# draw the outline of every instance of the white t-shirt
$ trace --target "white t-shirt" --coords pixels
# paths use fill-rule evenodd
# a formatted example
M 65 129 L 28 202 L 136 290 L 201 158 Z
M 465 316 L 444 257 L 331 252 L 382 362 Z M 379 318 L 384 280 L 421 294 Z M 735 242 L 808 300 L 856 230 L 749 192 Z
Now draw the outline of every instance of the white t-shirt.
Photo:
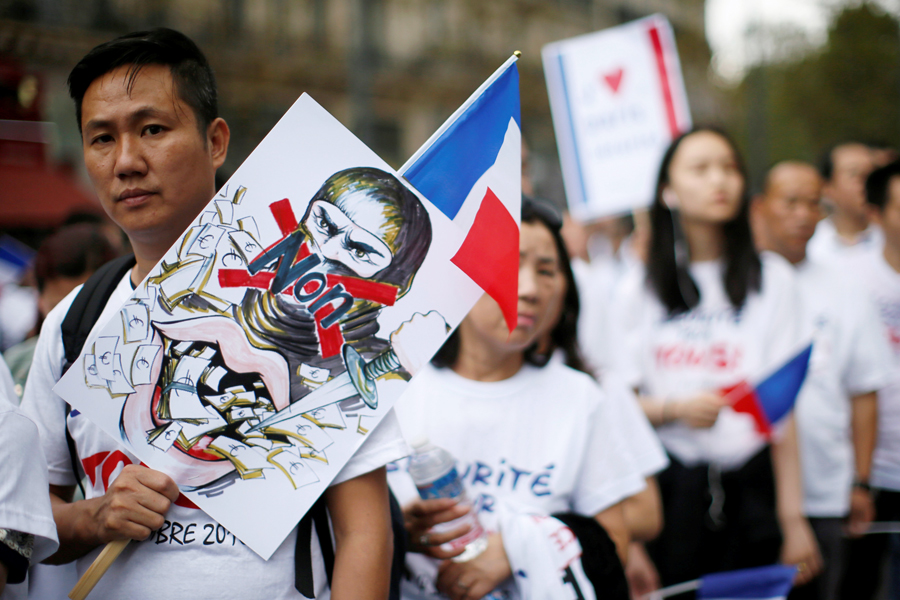
M 748 379 L 752 382 L 762 379 L 801 349 L 803 333 L 798 319 L 798 294 L 791 266 L 781 257 L 765 253 L 762 257 L 762 285 L 759 293 L 750 293 L 741 311 L 735 311 L 726 295 L 722 281 L 722 263 L 718 261 L 692 263 L 690 271 L 700 293 L 700 304 L 689 312 L 669 318 L 665 308 L 646 282 L 644 269 L 634 269 L 618 288 L 610 314 L 609 356 L 611 367 L 629 385 L 647 395 L 665 401 L 688 396 L 701 391 L 717 391 Z M 756 431 L 752 417 L 725 407 L 715 425 L 708 429 L 693 429 L 680 422 L 668 424 L 656 429 L 666 449 L 685 464 L 713 463 L 726 470 L 738 468 L 765 446 L 766 440 Z
M 303 598 L 294 587 L 296 528 L 266 562 L 203 511 L 180 501 L 170 508 L 164 525 L 143 542 L 131 542 L 94 589 L 93 596 L 113 598 L 261 598 L 274 599 Z M 64 354 L 60 325 L 80 286 L 50 312 L 43 326 L 21 406 L 38 424 L 48 464 L 50 484 L 64 486 L 75 485 L 64 429 L 65 402 L 51 390 L 61 376 Z M 124 466 L 140 462 L 103 431 L 74 410 L 68 417 L 68 424 L 89 482 L 85 493 L 88 499 L 103 495 Z M 406 455 L 408 450 L 392 411 L 367 438 L 334 480 L 334 485 L 371 471 Z M 311 548 L 316 598 L 331 597 L 315 532 Z M 95 327 L 104 325 L 127 299 L 132 290 L 127 274 L 113 293 Z M 79 574 L 83 573 L 103 548 L 99 547 L 77 561 Z
M 891 366 L 890 350 L 882 334 L 875 309 L 858 281 L 846 274 L 843 268 L 810 259 L 797 266 L 796 271 L 802 302 L 802 314 L 814 328 L 814 343 L 808 374 L 797 400 L 796 417 L 804 484 L 804 508 L 807 515 L 817 517 L 842 517 L 848 514 L 851 487 L 854 476 L 853 448 L 851 430 L 851 398 L 856 395 L 876 391 L 886 384 Z
M 46 461 L 40 447 L 37 426 L 11 402 L 15 396 L 11 376 L 4 361 L 0 357 L 0 528 L 13 530 L 34 535 L 34 544 L 31 559 L 31 563 L 37 563 L 55 552 L 58 546 L 56 528 L 47 491 Z M 8 584 L 0 597 L 4 600 L 27 598 L 27 580 L 19 584 Z
M 873 486 L 900 492 L 900 275 L 885 261 L 882 252 L 867 252 L 854 257 L 848 263 L 848 269 L 860 276 L 866 291 L 875 302 L 883 334 L 890 344 L 892 351 L 892 365 L 888 384 L 879 391 L 878 416 L 878 440 L 874 454 L 870 482 Z
M 525 365 L 515 376 L 500 382 L 480 382 L 463 378 L 449 369 L 438 369 L 428 364 L 415 378 L 395 408 L 407 440 L 423 436 L 449 452 L 458 460 L 458 469 L 470 496 L 479 504 L 481 524 L 489 531 L 497 530 L 497 507 L 521 513 L 545 515 L 571 511 L 592 516 L 645 488 L 643 474 L 631 462 L 623 440 L 609 416 L 609 401 L 590 377 L 552 361 L 543 368 Z M 389 475 L 389 481 L 401 505 L 418 496 L 403 460 Z M 409 554 L 406 562 L 422 586 L 434 585 L 437 563 L 419 554 Z M 435 597 L 433 588 L 423 589 L 404 579 L 404 598 Z
M 853 256 L 858 253 L 870 251 L 880 251 L 884 244 L 883 233 L 880 228 L 873 224 L 859 234 L 855 243 L 849 244 L 839 235 L 831 219 L 827 218 L 820 221 L 817 225 L 815 233 L 808 243 L 807 250 L 808 257 L 821 263 L 829 264 L 836 260 L 841 260 Z

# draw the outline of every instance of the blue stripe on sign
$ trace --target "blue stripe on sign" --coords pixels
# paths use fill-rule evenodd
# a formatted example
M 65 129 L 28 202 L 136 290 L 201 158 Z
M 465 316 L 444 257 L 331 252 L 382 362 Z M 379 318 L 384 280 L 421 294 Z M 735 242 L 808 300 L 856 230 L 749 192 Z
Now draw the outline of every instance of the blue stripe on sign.
M 577 137 L 572 110 L 571 102 L 567 85 L 563 53 L 561 51 L 558 56 L 560 81 L 562 90 L 566 105 L 566 114 L 570 129 L 571 143 L 571 150 L 574 157 L 581 194 L 581 203 L 586 204 L 588 200 L 587 194 L 578 146 Z
M 404 174 L 405 178 L 441 211 L 451 219 L 455 218 L 472 188 L 480 177 L 494 164 L 509 126 L 509 119 L 513 117 L 520 130 L 519 80 L 517 68 L 514 63 L 484 92 Z

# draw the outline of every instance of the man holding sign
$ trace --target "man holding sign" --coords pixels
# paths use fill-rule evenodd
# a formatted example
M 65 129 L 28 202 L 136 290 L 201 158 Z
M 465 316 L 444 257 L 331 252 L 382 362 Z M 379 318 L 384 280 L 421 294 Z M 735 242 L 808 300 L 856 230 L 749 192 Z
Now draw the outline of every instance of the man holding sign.
M 405 455 L 406 448 L 392 413 L 365 440 L 324 494 L 336 541 L 333 577 L 327 577 L 317 536 L 297 541 L 297 528 L 266 562 L 182 495 L 171 477 L 138 464 L 139 460 L 76 410 L 67 413 L 65 401 L 51 390 L 63 374 L 65 357 L 60 327 L 74 299 L 74 292 L 47 316 L 22 405 L 37 422 L 49 465 L 50 493 L 61 546 L 50 562 L 78 562 L 82 573 L 106 542 L 127 539 L 135 540 L 99 584 L 98 597 L 261 597 L 272 598 L 329 597 L 327 581 L 331 578 L 334 598 L 384 598 L 388 592 L 392 539 L 384 465 Z M 207 61 L 195 44 L 178 32 L 160 29 L 127 35 L 94 48 L 73 70 L 69 80 L 82 135 L 86 166 L 105 211 L 129 236 L 137 264 L 118 284 L 97 323 L 107 322 L 215 195 L 214 171 L 225 161 L 229 140 L 229 126 L 218 116 L 215 81 Z M 76 459 L 87 476 L 86 500 L 71 502 L 79 474 L 72 471 Z M 311 543 L 312 572 L 304 571 L 294 552 Z M 266 511 L 266 506 L 246 506 L 246 511 Z

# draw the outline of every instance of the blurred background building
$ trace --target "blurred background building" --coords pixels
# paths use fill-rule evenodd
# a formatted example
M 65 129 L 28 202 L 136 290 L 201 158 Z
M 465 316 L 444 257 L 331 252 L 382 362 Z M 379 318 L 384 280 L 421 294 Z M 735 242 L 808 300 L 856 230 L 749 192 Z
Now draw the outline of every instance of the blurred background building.
M 704 0 L 29 0 L 0 0 L 0 60 L 19 75 L 0 79 L 4 102 L 28 101 L 28 111 L 0 115 L 0 119 L 47 121 L 48 125 L 37 126 L 48 162 L 76 172 L 84 183 L 80 140 L 64 81 L 73 65 L 93 46 L 124 32 L 159 26 L 177 28 L 196 40 L 208 55 L 219 81 L 221 112 L 232 128 L 232 144 L 222 176 L 230 176 L 300 94 L 306 91 L 393 166 L 398 168 L 513 50 L 523 51 L 520 62 L 523 132 L 531 150 L 531 169 L 539 193 L 560 203 L 564 201 L 540 53 L 546 43 L 614 25 L 657 12 L 665 13 L 674 25 L 695 118 L 716 118 L 716 93 L 707 76 L 710 53 L 704 37 Z M 45 218 L 19 223 L 4 221 L 0 211 L 0 230 L 27 224 L 53 226 L 61 216 L 43 209 L 63 201 L 55 194 L 40 199 Z M 9 201 L 1 190 L 0 207 Z
M 746 150 L 754 179 L 775 160 L 787 158 L 815 159 L 826 145 L 848 137 L 895 147 L 900 139 L 900 36 L 897 21 L 876 3 L 832 1 L 827 39 L 813 44 L 796 31 L 755 24 L 746 28 L 744 40 L 755 52 L 740 77 L 722 78 L 711 68 L 705 0 L 0 0 L 0 229 L 32 245 L 42 232 L 59 224 L 65 213 L 95 203 L 82 167 L 80 140 L 64 81 L 72 67 L 90 48 L 121 33 L 158 26 L 177 28 L 195 39 L 208 55 L 219 79 L 221 112 L 232 127 L 232 143 L 222 176 L 227 179 L 302 92 L 307 92 L 391 164 L 398 168 L 489 74 L 517 49 L 524 53 L 520 61 L 523 132 L 531 151 L 531 170 L 537 193 L 563 205 L 564 198 L 540 54 L 546 43 L 609 27 L 657 12 L 665 14 L 673 25 L 695 123 L 723 123 Z M 39 181 L 23 188 L 20 179 Z

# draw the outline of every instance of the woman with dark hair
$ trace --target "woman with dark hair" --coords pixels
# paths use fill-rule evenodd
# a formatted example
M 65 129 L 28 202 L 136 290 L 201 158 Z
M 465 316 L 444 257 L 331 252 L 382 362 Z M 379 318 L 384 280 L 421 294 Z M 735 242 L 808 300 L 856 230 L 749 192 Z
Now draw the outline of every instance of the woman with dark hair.
M 663 157 L 651 213 L 651 241 L 646 270 L 636 269 L 622 282 L 611 308 L 608 352 L 613 368 L 639 392 L 643 408 L 670 455 L 672 465 L 658 477 L 664 505 L 664 529 L 649 547 L 664 586 L 692 579 L 705 573 L 770 564 L 779 560 L 800 566 L 799 580 L 805 581 L 821 567 L 813 535 L 802 513 L 802 495 L 793 418 L 777 429 L 771 442 L 756 430 L 752 416 L 731 410 L 726 391 L 742 381 L 765 375 L 799 350 L 798 299 L 789 265 L 778 256 L 756 254 L 750 233 L 745 170 L 733 142 L 719 130 L 699 127 L 675 139 Z
M 489 533 L 487 551 L 461 564 L 447 560 L 455 555 L 440 546 L 467 531 L 433 532 L 431 526 L 465 515 L 470 506 L 445 499 L 420 500 L 402 469 L 390 476 L 404 510 L 413 551 L 406 560 L 411 575 L 403 590 L 404 598 L 481 598 L 497 588 L 507 594 L 496 597 L 517 598 L 525 594 L 520 586 L 556 578 L 549 563 L 535 569 L 516 566 L 516 554 L 527 546 L 539 546 L 542 540 L 513 535 L 504 514 L 550 515 L 556 513 L 579 513 L 594 527 L 598 522 L 606 529 L 621 557 L 626 551 L 628 535 L 620 502 L 643 488 L 643 478 L 630 461 L 625 444 L 612 425 L 608 400 L 590 377 L 581 372 L 575 334 L 578 311 L 577 290 L 560 233 L 561 219 L 549 208 L 526 199 L 522 211 L 517 327 L 510 334 L 498 304 L 485 294 L 432 361 L 413 380 L 396 409 L 407 440 L 424 436 L 456 457 L 465 484 L 477 507 L 482 524 Z M 569 367 L 549 357 L 559 349 Z M 610 554 L 604 566 L 615 565 L 615 552 L 609 543 Z M 621 591 L 626 595 L 624 578 L 621 574 Z

